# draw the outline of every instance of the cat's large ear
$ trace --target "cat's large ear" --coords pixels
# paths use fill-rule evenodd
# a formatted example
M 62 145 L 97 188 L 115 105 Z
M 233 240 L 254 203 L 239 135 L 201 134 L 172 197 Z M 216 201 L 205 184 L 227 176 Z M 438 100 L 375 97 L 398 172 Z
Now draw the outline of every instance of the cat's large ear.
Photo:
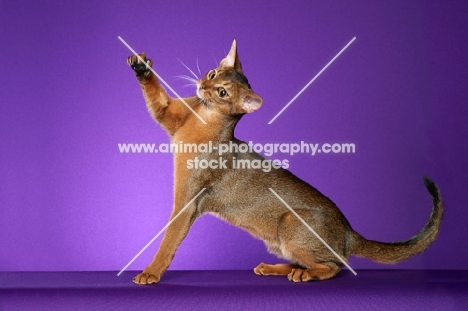
M 249 91 L 245 90 L 241 90 L 240 95 L 240 106 L 244 113 L 249 113 L 253 112 L 257 110 L 261 107 L 263 101 L 261 97 L 253 92 L 249 90 Z
M 223 68 L 233 68 L 238 72 L 242 73 L 242 67 L 238 56 L 236 44 L 236 40 L 233 40 L 233 42 L 230 51 L 226 57 L 221 61 L 219 67 Z

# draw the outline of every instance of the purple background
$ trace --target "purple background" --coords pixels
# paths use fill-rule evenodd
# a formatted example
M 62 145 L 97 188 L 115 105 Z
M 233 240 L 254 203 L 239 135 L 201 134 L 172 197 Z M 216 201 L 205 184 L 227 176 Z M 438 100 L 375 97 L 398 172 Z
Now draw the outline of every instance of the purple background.
M 385 241 L 404 240 L 417 233 L 429 218 L 431 202 L 421 179 L 426 173 L 439 184 L 446 202 L 446 213 L 438 240 L 424 253 L 396 266 L 377 265 L 365 259 L 351 259 L 352 268 L 465 269 L 468 257 L 466 224 L 468 220 L 466 203 L 468 122 L 466 95 L 467 78 L 468 4 L 461 1 L 336 1 L 332 2 L 276 1 L 268 4 L 264 1 L 142 1 L 85 1 L 3 1 L 0 16 L 0 134 L 0 270 L 120 270 L 167 222 L 172 204 L 172 155 L 119 154 L 117 143 L 167 143 L 167 134 L 149 118 L 138 84 L 124 59 L 131 53 L 116 37 L 121 36 L 137 51 L 145 51 L 154 61 L 156 70 L 182 95 L 194 94 L 177 76 L 189 73 L 176 59 L 181 59 L 195 70 L 197 57 L 203 73 L 213 68 L 229 49 L 232 39 L 236 38 L 244 69 L 254 89 L 264 100 L 263 108 L 240 121 L 236 132 L 239 138 L 256 142 L 319 143 L 351 142 L 356 144 L 356 154 L 276 156 L 290 161 L 292 171 L 315 186 L 336 202 L 356 230 L 369 238 Z M 240 230 L 206 215 L 196 222 L 175 257 L 171 269 L 251 269 L 261 261 L 274 262 L 275 258 L 267 253 L 262 243 Z M 271 126 L 266 124 L 353 36 L 358 38 Z M 128 268 L 140 269 L 149 263 L 160 242 L 160 238 Z

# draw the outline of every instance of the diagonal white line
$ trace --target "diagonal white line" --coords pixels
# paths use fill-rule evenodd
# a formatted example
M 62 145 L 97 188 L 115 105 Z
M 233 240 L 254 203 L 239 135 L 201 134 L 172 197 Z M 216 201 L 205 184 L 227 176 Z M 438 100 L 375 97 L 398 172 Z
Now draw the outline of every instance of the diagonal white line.
M 203 124 L 207 124 L 202 117 L 195 112 L 191 106 L 187 104 L 183 98 L 163 79 L 140 57 L 126 42 L 124 39 L 119 36 L 118 35 L 118 39 L 136 56 L 137 56 L 140 61 L 144 64 L 146 64 L 147 68 L 153 72 L 155 74 L 159 81 L 163 83 L 174 95 L 186 105 L 188 109 L 198 117 Z
M 161 229 L 143 248 L 139 253 L 135 255 L 131 261 L 116 275 L 118 276 L 126 270 L 143 252 L 161 235 L 178 217 L 196 200 L 198 196 L 200 196 L 206 189 L 207 188 L 203 188 L 191 201 L 187 203 L 185 207 L 174 216 L 166 225 L 166 226 Z
M 308 223 L 303 220 L 283 199 L 271 188 L 268 189 L 288 208 L 305 226 L 323 243 L 340 261 L 355 275 L 357 275 L 357 273 L 347 264 L 345 260 L 342 259 L 340 255 L 335 252 L 316 232 L 310 227 Z
M 198 80 L 199 80 L 198 76 L 181 60 L 179 58 L 178 60 L 191 74 Z
M 280 116 L 300 95 L 321 75 L 344 51 L 351 45 L 356 38 L 355 36 L 345 47 L 341 49 L 335 57 L 325 65 L 319 73 L 315 75 L 309 83 L 299 91 L 299 93 L 290 100 L 281 111 L 277 113 L 277 115 L 267 124 L 272 124 L 274 120 Z

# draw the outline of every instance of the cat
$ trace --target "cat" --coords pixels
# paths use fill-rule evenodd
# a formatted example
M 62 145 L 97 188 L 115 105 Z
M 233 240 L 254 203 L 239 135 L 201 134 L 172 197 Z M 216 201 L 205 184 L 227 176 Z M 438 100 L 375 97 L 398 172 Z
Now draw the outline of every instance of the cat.
M 367 240 L 354 230 L 337 206 L 328 198 L 316 189 L 287 170 L 277 165 L 271 170 L 239 168 L 236 164 L 237 160 L 260 161 L 269 161 L 254 152 L 241 153 L 235 147 L 221 156 L 214 150 L 205 152 L 195 151 L 174 153 L 174 199 L 171 217 L 173 223 L 168 227 L 160 246 L 151 263 L 133 279 L 134 283 L 141 284 L 157 283 L 168 268 L 178 248 L 196 219 L 203 214 L 209 213 L 247 231 L 255 237 L 263 240 L 269 252 L 287 260 L 290 264 L 260 264 L 253 269 L 256 275 L 282 275 L 294 282 L 303 282 L 329 279 L 337 275 L 344 264 L 271 192 L 270 187 L 304 220 L 308 223 L 323 240 L 345 261 L 352 255 L 363 257 L 382 263 L 396 263 L 422 252 L 434 241 L 438 234 L 444 210 L 441 194 L 437 185 L 426 176 L 424 180 L 427 189 L 432 197 L 433 207 L 429 221 L 417 235 L 407 241 L 388 243 Z M 128 57 L 127 61 L 133 70 L 142 89 L 146 105 L 151 115 L 168 133 L 172 143 L 206 144 L 210 142 L 238 147 L 246 144 L 234 137 L 234 128 L 243 115 L 254 112 L 262 106 L 262 98 L 253 91 L 243 71 L 234 39 L 229 52 L 216 69 L 211 70 L 201 79 L 197 81 L 196 95 L 182 100 L 169 97 L 150 68 L 154 62 L 146 57 L 145 53 Z M 223 168 L 204 169 L 186 165 L 194 160 L 223 161 Z M 196 200 L 188 204 L 198 194 Z M 177 217 L 183 208 L 187 208 Z

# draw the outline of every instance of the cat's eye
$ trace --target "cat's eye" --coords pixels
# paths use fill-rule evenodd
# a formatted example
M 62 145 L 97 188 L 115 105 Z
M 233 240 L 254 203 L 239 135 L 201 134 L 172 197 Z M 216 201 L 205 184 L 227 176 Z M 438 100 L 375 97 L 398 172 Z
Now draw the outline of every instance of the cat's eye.
M 217 91 L 220 98 L 223 98 L 227 96 L 228 95 L 226 90 L 223 88 L 218 88 Z
M 215 78 L 216 76 L 216 72 L 213 70 L 214 71 L 210 71 L 208 74 L 208 79 L 211 80 Z

